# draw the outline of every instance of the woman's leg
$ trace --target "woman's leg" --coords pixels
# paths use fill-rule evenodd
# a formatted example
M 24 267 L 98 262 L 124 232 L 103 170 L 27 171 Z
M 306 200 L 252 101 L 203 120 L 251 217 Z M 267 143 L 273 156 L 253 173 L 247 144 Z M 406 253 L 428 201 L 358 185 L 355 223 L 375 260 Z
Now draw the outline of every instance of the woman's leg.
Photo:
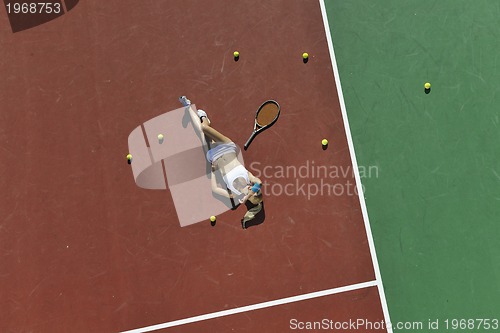
M 206 120 L 206 118 L 202 118 L 201 122 L 198 115 L 191 105 L 188 110 L 195 129 L 201 133 L 205 134 L 208 138 L 216 142 L 228 143 L 232 141 L 232 140 L 222 134 L 210 126 Z
M 204 134 L 211 139 L 216 142 L 227 143 L 232 142 L 232 140 L 225 136 L 221 133 L 215 129 L 211 127 L 210 126 L 206 120 L 200 123 L 201 127 Z

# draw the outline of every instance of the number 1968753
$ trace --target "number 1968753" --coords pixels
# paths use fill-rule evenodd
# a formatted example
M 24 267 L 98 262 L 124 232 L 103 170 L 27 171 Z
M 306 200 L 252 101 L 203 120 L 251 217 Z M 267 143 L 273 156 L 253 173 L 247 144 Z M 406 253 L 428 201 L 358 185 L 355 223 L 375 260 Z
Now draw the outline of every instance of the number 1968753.
M 10 3 L 6 4 L 8 14 L 21 14 L 19 13 L 26 14 L 33 14 L 42 13 L 49 14 L 53 13 L 57 14 L 61 13 L 62 8 L 60 3 L 49 3 L 40 2 L 36 3 Z

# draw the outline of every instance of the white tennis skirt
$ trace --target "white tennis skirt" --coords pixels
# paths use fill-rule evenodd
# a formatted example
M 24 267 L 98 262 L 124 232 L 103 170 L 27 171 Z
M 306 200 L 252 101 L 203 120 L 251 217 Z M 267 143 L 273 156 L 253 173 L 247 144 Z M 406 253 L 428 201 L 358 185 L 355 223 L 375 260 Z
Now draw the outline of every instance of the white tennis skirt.
M 236 153 L 237 148 L 235 144 L 232 142 L 228 142 L 230 143 L 226 143 L 220 144 L 215 147 L 211 149 L 206 153 L 206 157 L 209 162 L 211 163 L 215 160 L 224 155 L 230 153 Z

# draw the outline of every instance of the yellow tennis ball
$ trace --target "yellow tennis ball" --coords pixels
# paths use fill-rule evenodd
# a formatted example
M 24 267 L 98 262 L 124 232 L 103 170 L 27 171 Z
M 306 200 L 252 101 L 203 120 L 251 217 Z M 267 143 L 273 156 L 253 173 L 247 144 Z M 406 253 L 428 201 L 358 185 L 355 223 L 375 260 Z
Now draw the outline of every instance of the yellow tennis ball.
M 322 145 L 324 146 L 328 145 L 328 140 L 327 139 L 323 139 L 322 141 Z
M 304 58 L 302 59 L 308 59 L 308 55 L 309 57 L 308 53 L 303 53 L 302 57 Z
M 431 88 L 431 84 L 427 82 L 427 83 L 424 84 L 425 89 L 430 89 Z
M 234 57 L 239 57 L 239 53 L 240 52 L 236 51 L 233 53 Z
M 131 160 L 132 159 L 132 155 L 130 154 L 129 154 L 125 157 L 127 157 L 127 160 Z
M 164 138 L 163 134 L 159 134 L 158 136 L 158 140 L 160 140 L 160 141 L 164 139 Z
M 216 221 L 216 217 L 215 216 L 211 216 L 210 219 L 211 222 L 215 222 Z

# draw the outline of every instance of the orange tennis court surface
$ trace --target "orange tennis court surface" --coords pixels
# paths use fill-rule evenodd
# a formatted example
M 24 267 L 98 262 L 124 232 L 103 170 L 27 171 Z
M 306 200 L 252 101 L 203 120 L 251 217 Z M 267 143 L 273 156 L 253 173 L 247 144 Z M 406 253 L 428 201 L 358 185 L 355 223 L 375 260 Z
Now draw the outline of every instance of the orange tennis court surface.
M 249 3 L 230 1 L 82 1 L 66 14 L 33 28 L 13 33 L 5 13 L 0 16 L 2 49 L 1 183 L 8 196 L 2 201 L 0 280 L 0 332 L 107 332 L 164 330 L 168 332 L 293 332 L 292 321 L 309 322 L 327 319 L 340 322 L 361 319 L 377 322 L 386 320 L 383 310 L 385 303 L 367 224 L 363 217 L 364 203 L 355 193 L 359 185 L 355 178 L 349 130 L 345 126 L 321 6 L 319 1 L 256 1 Z M 208 221 L 180 228 L 170 192 L 146 190 L 137 187 L 126 159 L 128 134 L 144 121 L 180 107 L 177 97 L 184 94 L 209 114 L 213 126 L 242 146 L 252 129 L 256 108 L 268 99 L 279 101 L 282 115 L 273 127 L 256 137 L 249 149 L 243 153 L 247 168 L 264 182 L 265 222 L 243 231 L 240 224 L 245 207 L 219 215 L 215 228 Z M 329 148 L 322 150 L 321 139 L 328 138 Z M 308 64 L 302 62 L 302 52 L 309 52 Z M 239 62 L 232 59 L 234 50 L 241 52 Z M 386 329 L 360 329 L 364 332 L 382 332 Z

